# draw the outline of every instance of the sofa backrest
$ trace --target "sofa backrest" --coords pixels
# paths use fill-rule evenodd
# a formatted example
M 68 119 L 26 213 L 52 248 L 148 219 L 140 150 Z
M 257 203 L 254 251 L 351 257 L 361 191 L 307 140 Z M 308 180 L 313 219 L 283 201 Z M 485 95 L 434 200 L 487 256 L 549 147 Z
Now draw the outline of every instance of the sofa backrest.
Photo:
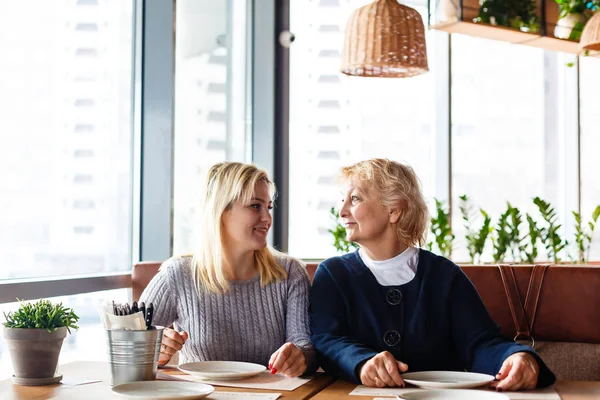
M 526 344 L 532 345 L 559 379 L 568 380 L 600 380 L 600 268 L 592 266 L 562 265 L 550 265 L 545 271 L 539 292 L 535 312 L 526 315 L 533 341 L 528 339 L 522 341 Z M 502 333 L 511 339 L 515 338 L 517 331 L 499 266 L 485 266 L 466 265 L 460 267 L 474 284 L 493 319 L 500 325 Z M 514 276 L 518 294 L 512 297 L 519 297 L 523 306 L 532 282 L 533 265 L 511 266 Z
M 533 317 L 532 335 L 536 341 L 568 341 L 600 344 L 600 267 L 551 265 L 546 270 L 539 294 L 537 311 Z M 460 266 L 474 284 L 492 317 L 501 327 L 503 333 L 512 339 L 517 334 L 499 268 L 495 266 Z M 521 300 L 524 305 L 534 265 L 529 265 L 512 266 Z
M 134 264 L 132 270 L 132 297 L 133 301 L 138 301 L 143 291 L 147 286 L 152 278 L 156 275 L 159 269 L 162 262 L 152 261 L 147 261 L 143 262 L 139 262 Z
M 531 329 L 531 335 L 535 342 L 534 348 L 561 380 L 600 380 L 600 267 L 551 265 L 546 269 L 539 293 L 539 298 Z M 490 265 L 465 265 L 460 267 L 473 283 L 492 317 L 499 325 L 503 334 L 512 340 L 517 333 L 499 267 Z M 143 290 L 159 269 L 161 262 L 143 262 L 134 264 L 132 274 L 132 295 L 134 300 L 138 300 Z M 534 265 L 512 266 L 521 302 L 525 302 Z M 308 262 L 306 266 L 311 282 L 318 266 L 316 262 Z M 532 341 L 527 339 L 522 342 L 532 346 Z M 526 316 L 530 321 L 533 316 Z

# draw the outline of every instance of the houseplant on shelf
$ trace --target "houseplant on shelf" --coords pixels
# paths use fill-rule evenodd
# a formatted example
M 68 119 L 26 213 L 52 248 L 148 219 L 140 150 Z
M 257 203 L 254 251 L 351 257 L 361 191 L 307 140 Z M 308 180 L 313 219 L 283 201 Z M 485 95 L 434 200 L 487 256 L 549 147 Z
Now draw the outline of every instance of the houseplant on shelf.
M 63 307 L 62 303 L 54 304 L 47 300 L 42 299 L 33 304 L 21 302 L 20 307 L 14 312 L 4 313 L 5 319 L 3 331 L 12 361 L 14 372 L 14 379 L 15 383 L 27 385 L 40 385 L 58 383 L 63 376 L 55 374 L 59 355 L 64 338 L 71 328 L 78 329 L 76 325 L 79 318 L 72 309 Z
M 503 26 L 527 32 L 537 33 L 540 29 L 540 24 L 537 12 L 536 2 L 531 0 L 482 0 L 478 17 L 472 22 L 480 23 L 484 23 L 496 26 Z
M 557 38 L 579 41 L 584 27 L 589 19 L 600 6 L 600 0 L 555 0 L 559 9 L 559 15 L 557 23 L 554 30 L 554 36 Z

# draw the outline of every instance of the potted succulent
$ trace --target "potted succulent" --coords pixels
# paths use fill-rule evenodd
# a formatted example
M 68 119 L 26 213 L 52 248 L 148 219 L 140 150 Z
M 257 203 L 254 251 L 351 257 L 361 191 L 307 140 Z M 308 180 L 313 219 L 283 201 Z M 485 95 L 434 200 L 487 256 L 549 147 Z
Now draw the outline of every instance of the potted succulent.
M 51 384 L 60 381 L 61 376 L 55 376 L 58 359 L 64 338 L 71 328 L 78 329 L 76 325 L 79 318 L 72 309 L 63 307 L 62 303 L 54 304 L 47 300 L 40 300 L 34 304 L 21 302 L 20 307 L 14 312 L 4 313 L 5 319 L 3 331 L 5 340 L 12 360 L 15 382 L 20 384 L 31 385 Z
M 555 0 L 559 8 L 559 18 L 554 30 L 554 35 L 556 38 L 573 40 L 578 41 L 580 38 L 585 25 L 595 10 L 597 10 L 600 5 L 600 0 Z

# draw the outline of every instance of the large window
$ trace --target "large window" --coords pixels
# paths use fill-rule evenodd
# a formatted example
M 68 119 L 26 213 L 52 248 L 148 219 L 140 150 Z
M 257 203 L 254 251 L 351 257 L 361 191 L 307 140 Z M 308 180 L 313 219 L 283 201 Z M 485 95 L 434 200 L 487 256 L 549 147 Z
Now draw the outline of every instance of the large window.
M 209 167 L 219 161 L 248 161 L 246 144 L 251 125 L 247 116 L 246 99 L 249 94 L 247 82 L 247 69 L 251 59 L 247 59 L 247 9 L 245 0 L 220 1 L 204 0 L 177 0 L 176 5 L 176 39 L 175 110 L 174 221 L 173 225 L 174 255 L 195 250 L 195 238 L 199 206 L 203 195 L 204 179 Z
M 383 157 L 407 163 L 415 169 L 423 184 L 425 194 L 432 197 L 433 135 L 435 117 L 434 84 L 435 67 L 430 56 L 430 73 L 408 79 L 362 78 L 348 77 L 340 73 L 340 52 L 343 42 L 345 24 L 352 11 L 371 2 L 364 0 L 336 1 L 290 0 L 290 28 L 297 38 L 290 50 L 290 168 L 289 253 L 295 256 L 307 258 L 322 258 L 334 255 L 333 238 L 328 231 L 332 226 L 329 210 L 338 205 L 341 198 L 337 177 L 340 167 L 368 158 Z M 435 46 L 434 34 L 427 32 L 428 54 L 433 54 Z M 426 5 L 423 1 L 423 7 L 418 8 L 426 21 Z
M 600 101 L 600 82 L 597 77 L 600 70 L 600 58 L 582 57 L 580 66 L 581 136 L 581 210 L 584 226 L 587 230 L 587 222 L 591 219 L 593 211 L 600 203 L 600 180 L 598 176 L 600 169 L 600 158 L 597 153 L 600 148 L 600 130 L 598 126 L 598 105 Z M 589 259 L 597 262 L 600 258 L 600 224 L 596 229 Z
M 133 0 L 68 1 L 22 0 L 0 2 L 0 169 L 2 173 L 0 189 L 0 279 L 23 278 L 127 270 L 131 264 L 132 222 L 132 76 L 133 56 Z
M 537 196 L 550 202 L 556 207 L 560 198 L 559 187 L 560 164 L 559 159 L 559 115 L 566 111 L 559 107 L 558 92 L 553 90 L 559 83 L 557 70 L 568 67 L 559 61 L 559 54 L 529 47 L 459 35 L 452 35 L 452 165 L 453 223 L 456 236 L 453 259 L 459 262 L 469 261 L 464 238 L 465 233 L 457 197 L 466 194 L 475 206 L 483 208 L 492 218 L 492 223 L 496 224 L 501 213 L 507 209 L 507 202 L 521 210 L 525 222 L 525 211 L 537 217 L 532 199 Z M 484 254 L 483 261 L 492 261 L 492 244 L 488 241 L 489 246 Z M 524 235 L 526 227 L 524 223 L 522 229 Z M 564 216 L 563 210 L 557 211 Z
M 298 38 L 290 50 L 290 172 L 289 253 L 304 258 L 321 258 L 334 255 L 330 210 L 339 200 L 338 171 L 341 166 L 372 157 L 386 157 L 411 164 L 421 179 L 425 194 L 433 207 L 433 196 L 451 202 L 455 238 L 452 258 L 459 263 L 469 261 L 465 239 L 465 231 L 459 208 L 459 195 L 467 194 L 475 208 L 481 207 L 491 215 L 494 226 L 509 202 L 522 212 L 521 234 L 526 234 L 526 212 L 539 222 L 540 216 L 532 198 L 539 197 L 549 202 L 556 211 L 562 237 L 573 243 L 574 227 L 571 211 L 577 210 L 580 199 L 576 184 L 579 168 L 578 140 L 577 73 L 573 56 L 526 46 L 453 34 L 451 38 L 429 31 L 427 37 L 430 73 L 409 79 L 352 78 L 339 74 L 340 52 L 346 20 L 351 12 L 369 1 L 291 1 L 290 5 L 291 30 Z M 585 84 L 593 75 L 595 59 L 583 60 L 581 79 L 588 94 L 582 93 L 582 151 L 593 152 L 593 123 L 585 118 L 593 118 L 594 88 Z M 582 154 L 582 181 L 581 206 L 584 217 L 591 212 L 598 187 L 593 183 L 593 168 L 585 168 L 596 158 Z M 481 261 L 492 261 L 492 244 L 489 240 Z M 576 256 L 570 247 L 558 255 L 563 261 Z M 539 245 L 539 262 L 548 258 Z M 412 6 L 425 13 L 419 2 L 410 2 Z

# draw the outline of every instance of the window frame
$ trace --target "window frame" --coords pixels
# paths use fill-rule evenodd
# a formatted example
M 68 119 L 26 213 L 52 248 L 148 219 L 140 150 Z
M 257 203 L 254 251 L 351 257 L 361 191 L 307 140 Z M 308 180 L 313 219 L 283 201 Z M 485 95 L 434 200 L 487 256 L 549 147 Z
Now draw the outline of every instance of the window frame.
M 132 152 L 131 156 L 133 185 L 131 195 L 132 218 L 131 263 L 119 272 L 100 274 L 88 274 L 0 281 L 0 304 L 14 302 L 16 298 L 24 300 L 70 295 L 131 287 L 131 271 L 133 263 L 139 260 L 164 260 L 171 255 L 172 239 L 173 128 L 173 95 L 174 85 L 173 74 L 174 68 L 173 13 L 174 1 L 162 2 L 144 2 L 140 0 L 133 0 L 133 24 L 134 34 L 132 80 Z

